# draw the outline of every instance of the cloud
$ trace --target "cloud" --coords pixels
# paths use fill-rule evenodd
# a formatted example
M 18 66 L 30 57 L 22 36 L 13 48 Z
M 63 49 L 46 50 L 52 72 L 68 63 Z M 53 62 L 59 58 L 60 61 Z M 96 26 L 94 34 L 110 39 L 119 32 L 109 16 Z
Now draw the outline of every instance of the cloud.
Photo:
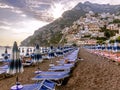
M 6 38 L 9 37 L 11 43 L 13 41 L 11 40 L 16 40 L 20 42 L 21 41 L 25 38 L 34 33 L 34 31 L 43 26 L 51 22 L 57 18 L 61 17 L 61 16 L 64 11 L 72 9 L 77 3 L 81 2 L 90 1 L 94 3 L 100 3 L 104 4 L 106 3 L 115 4 L 120 4 L 120 1 L 118 0 L 115 1 L 111 0 L 0 0 L 0 38 L 7 42 L 8 42 L 8 39 Z M 7 35 L 7 37 L 5 36 Z M 1 39 L 0 41 L 1 43 Z
M 9 9 L 13 9 L 15 7 L 7 5 L 4 3 L 0 3 L 0 8 L 4 8 L 2 9 L 6 8 Z

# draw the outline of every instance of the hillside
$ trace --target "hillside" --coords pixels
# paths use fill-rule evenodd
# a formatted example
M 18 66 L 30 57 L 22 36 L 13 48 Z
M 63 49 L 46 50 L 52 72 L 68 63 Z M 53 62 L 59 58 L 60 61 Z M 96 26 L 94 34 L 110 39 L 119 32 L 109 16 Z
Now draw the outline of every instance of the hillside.
M 84 2 L 86 3 L 80 3 L 77 5 L 71 10 L 67 11 L 63 13 L 62 17 L 47 25 L 35 31 L 33 35 L 28 37 L 28 38 L 21 42 L 21 45 L 23 45 L 27 46 L 32 45 L 32 46 L 36 44 L 34 43 L 37 43 L 41 45 L 42 46 L 46 46 L 52 44 L 57 44 L 60 40 L 62 36 L 61 32 L 63 28 L 64 29 L 67 25 L 68 27 L 72 25 L 74 21 L 78 20 L 80 17 L 86 15 L 84 14 L 90 11 L 92 11 L 96 13 L 108 12 L 110 13 L 119 14 L 120 10 L 120 5 L 116 5 L 102 4 L 96 4 L 88 2 Z

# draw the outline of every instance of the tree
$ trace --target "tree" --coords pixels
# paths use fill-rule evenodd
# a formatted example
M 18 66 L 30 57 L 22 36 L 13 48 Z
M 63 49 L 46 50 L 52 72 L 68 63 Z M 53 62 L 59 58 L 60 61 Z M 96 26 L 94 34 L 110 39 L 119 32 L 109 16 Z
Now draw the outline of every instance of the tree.
M 114 43 L 116 41 L 114 40 L 110 40 L 110 43 Z
M 120 43 L 120 35 L 116 40 L 116 41 Z
M 109 31 L 105 31 L 104 34 L 104 35 L 108 40 L 110 37 L 111 36 Z
M 104 44 L 106 43 L 102 40 L 98 40 L 97 43 L 100 44 Z

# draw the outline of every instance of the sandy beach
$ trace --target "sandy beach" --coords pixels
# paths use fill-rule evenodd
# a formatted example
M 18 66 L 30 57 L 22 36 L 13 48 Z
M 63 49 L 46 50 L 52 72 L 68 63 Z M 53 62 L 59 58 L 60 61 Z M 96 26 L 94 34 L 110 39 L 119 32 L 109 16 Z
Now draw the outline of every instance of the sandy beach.
M 97 55 L 93 54 L 90 53 L 83 49 L 81 49 L 78 56 L 79 57 L 83 58 L 85 60 L 79 60 L 77 64 L 77 65 L 72 72 L 68 82 L 66 85 L 62 86 L 58 86 L 57 85 L 56 90 L 120 90 L 120 81 L 119 83 L 120 77 L 120 69 L 119 71 L 120 66 L 116 65 L 116 63 L 108 60 L 109 59 L 105 59 L 100 56 L 98 57 Z M 34 71 L 37 70 L 37 66 L 32 66 L 34 67 L 28 67 L 24 68 L 24 72 L 21 74 L 19 74 L 19 80 L 21 83 L 22 84 L 28 84 L 33 83 L 35 82 L 30 79 L 35 76 Z M 11 77 L 0 80 L 0 90 L 10 90 L 10 87 L 15 84 L 15 76 Z M 40 69 L 43 70 L 48 70 L 50 61 L 46 60 L 44 62 L 40 64 Z M 55 63 L 55 60 L 54 61 Z

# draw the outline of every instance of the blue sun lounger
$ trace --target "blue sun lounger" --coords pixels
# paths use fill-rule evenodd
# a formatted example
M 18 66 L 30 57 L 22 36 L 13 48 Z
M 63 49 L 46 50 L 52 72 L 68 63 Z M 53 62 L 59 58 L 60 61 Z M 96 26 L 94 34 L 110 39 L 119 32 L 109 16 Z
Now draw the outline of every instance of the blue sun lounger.
M 8 65 L 3 65 L 5 66 L 1 66 L 0 69 L 8 69 Z
M 47 70 L 54 71 L 59 71 L 63 70 L 66 71 L 70 71 L 73 66 L 74 65 L 60 65 L 58 66 L 53 66 L 49 69 Z
M 57 68 L 51 68 L 47 70 L 54 71 L 70 71 L 70 68 L 68 67 L 60 67 L 62 68 L 59 67 Z
M 58 80 L 63 79 L 69 76 L 69 74 L 64 74 L 60 75 L 37 75 L 33 78 L 31 79 L 34 80 L 46 80 L 44 79 L 53 80 Z
M 69 75 L 67 72 L 66 74 L 56 75 L 37 75 L 33 78 L 31 79 L 34 80 L 39 81 L 47 79 L 47 80 L 51 80 L 55 82 L 56 82 L 57 85 L 61 85 L 64 79 L 70 76 Z
M 40 83 L 31 84 L 21 85 L 23 86 L 19 85 L 18 86 L 19 89 L 17 89 L 17 85 L 12 86 L 11 89 L 12 90 L 55 90 L 55 88 L 56 84 L 52 81 L 48 80 L 44 80 Z
M 8 65 L 3 65 L 5 66 L 1 66 L 0 69 L 0 74 L 6 73 L 7 69 L 8 69 Z
M 0 70 L 0 74 L 6 73 L 6 71 L 4 70 Z
M 70 72 L 68 71 L 56 71 L 58 72 L 50 71 L 43 71 L 39 73 L 36 74 L 39 75 L 44 75 L 48 76 L 53 75 L 61 75 L 68 74 Z
M 8 65 L 3 65 L 5 66 L 1 66 L 0 69 L 0 79 L 5 78 L 8 67 Z

